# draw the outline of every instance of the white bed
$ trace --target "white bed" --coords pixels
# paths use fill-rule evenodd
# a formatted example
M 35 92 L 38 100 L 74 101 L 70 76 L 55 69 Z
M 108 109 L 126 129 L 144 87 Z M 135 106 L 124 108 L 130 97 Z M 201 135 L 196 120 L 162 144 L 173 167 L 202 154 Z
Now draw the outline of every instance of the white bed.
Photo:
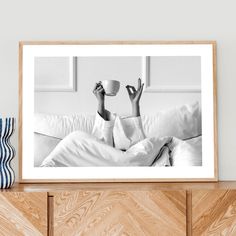
M 34 157 L 34 162 L 35 166 L 40 166 L 43 162 L 45 166 L 66 166 L 70 167 L 81 166 L 171 166 L 202 166 L 201 112 L 200 105 L 198 102 L 193 104 L 185 105 L 164 111 L 160 111 L 155 114 L 142 116 L 143 127 L 147 138 L 136 145 L 126 152 L 123 152 L 100 142 L 91 136 L 95 115 L 80 114 L 67 116 L 68 115 L 35 114 L 34 127 L 34 148 L 35 152 Z

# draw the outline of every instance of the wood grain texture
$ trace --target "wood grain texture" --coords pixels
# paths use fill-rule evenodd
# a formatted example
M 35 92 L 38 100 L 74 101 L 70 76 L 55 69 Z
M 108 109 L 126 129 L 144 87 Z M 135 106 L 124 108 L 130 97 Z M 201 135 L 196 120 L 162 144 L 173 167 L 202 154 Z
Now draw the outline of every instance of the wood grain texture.
M 19 102 L 18 109 L 18 147 L 19 165 L 19 178 L 21 181 L 22 177 L 22 158 L 23 148 L 22 150 L 23 144 L 22 132 L 23 116 L 22 118 L 23 112 L 23 47 L 22 43 L 19 43 L 19 66 L 18 71 L 19 69 L 18 88 L 18 104 Z
M 162 235 L 160 236 L 171 235 L 182 236 L 186 235 L 186 191 L 108 191 L 69 191 L 54 194 L 54 225 L 53 227 L 54 235 L 91 235 L 93 236 L 100 235 Z
M 0 192 L 49 192 L 49 195 L 53 195 L 56 192 L 64 191 L 85 190 L 93 191 L 97 190 L 101 191 L 102 190 L 110 190 L 123 191 L 136 190 L 134 191 L 141 190 L 145 191 L 156 190 L 195 190 L 206 189 L 210 190 L 219 189 L 236 189 L 236 181 L 221 181 L 217 182 L 210 182 L 206 183 L 198 182 L 193 183 L 189 182 L 183 183 L 62 183 L 42 183 L 38 184 L 32 183 L 16 183 L 9 189 L 1 189 Z
M 187 190 L 186 193 L 186 209 L 187 207 L 186 212 L 186 227 L 187 227 L 186 231 L 188 236 L 191 236 L 192 234 L 192 192 L 191 190 Z
M 0 235 L 9 236 L 16 236 L 20 235 L 35 236 L 47 235 L 47 193 L 33 193 L 11 192 L 2 192 L 0 195 Z
M 193 190 L 192 193 L 192 235 L 196 236 L 203 235 L 211 236 L 215 235 L 228 236 L 232 236 L 236 235 L 236 190 Z
M 49 236 L 54 235 L 53 228 L 54 223 L 53 220 L 54 216 L 53 218 L 54 214 L 54 197 L 52 196 L 48 196 L 48 213 L 47 211 L 48 215 L 48 234 Z
M 216 180 L 218 180 L 218 142 L 218 125 L 217 106 L 217 70 L 216 65 L 217 67 L 216 54 L 216 43 L 214 43 L 212 44 L 213 50 L 213 95 L 212 93 L 213 99 L 213 113 L 214 137 L 214 175 Z

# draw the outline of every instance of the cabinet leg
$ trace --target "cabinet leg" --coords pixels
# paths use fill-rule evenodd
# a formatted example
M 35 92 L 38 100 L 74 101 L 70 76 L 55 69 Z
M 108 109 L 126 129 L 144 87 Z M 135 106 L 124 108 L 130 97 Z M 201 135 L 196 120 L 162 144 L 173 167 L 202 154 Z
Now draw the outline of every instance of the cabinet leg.
M 187 228 L 186 227 L 187 233 L 186 231 L 187 236 L 192 236 L 192 192 L 191 190 L 187 190 L 186 203 L 187 207 L 186 208 L 186 222 L 187 220 L 186 224 Z
M 53 208 L 54 202 L 53 204 L 54 198 L 55 197 L 48 195 L 48 212 L 47 210 L 48 214 L 48 236 L 52 236 L 54 235 L 53 230 L 53 221 L 54 215 Z

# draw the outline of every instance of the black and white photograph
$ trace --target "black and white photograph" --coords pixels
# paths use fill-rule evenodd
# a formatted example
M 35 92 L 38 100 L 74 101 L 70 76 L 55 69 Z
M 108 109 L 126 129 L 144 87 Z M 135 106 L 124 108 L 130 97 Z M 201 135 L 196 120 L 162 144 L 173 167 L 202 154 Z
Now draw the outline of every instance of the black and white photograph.
M 23 89 L 25 78 L 31 77 L 31 82 L 27 84 L 27 89 L 31 98 L 30 104 L 31 110 L 23 110 L 28 119 L 34 119 L 25 132 L 23 123 L 23 133 L 28 134 L 31 141 L 33 158 L 27 161 L 22 160 L 22 179 L 67 179 L 71 180 L 90 179 L 142 179 L 146 180 L 177 179 L 214 179 L 215 158 L 214 151 L 214 95 L 213 91 L 214 75 L 213 43 L 200 44 L 196 44 L 118 45 L 67 45 L 68 51 L 61 44 L 49 51 L 50 45 L 44 49 L 45 45 L 27 45 L 22 46 L 28 54 L 23 55 L 23 73 Z M 212 92 L 210 96 L 205 91 L 209 85 Z M 29 173 L 29 168 L 35 171 L 35 175 Z M 30 101 L 24 99 L 23 92 L 23 105 Z

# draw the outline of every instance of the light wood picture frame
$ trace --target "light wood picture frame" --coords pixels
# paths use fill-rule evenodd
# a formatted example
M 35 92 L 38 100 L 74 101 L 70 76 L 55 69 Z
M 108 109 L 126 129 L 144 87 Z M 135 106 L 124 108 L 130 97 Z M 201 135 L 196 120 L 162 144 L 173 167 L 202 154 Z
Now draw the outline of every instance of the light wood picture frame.
M 175 182 L 218 181 L 218 167 L 217 116 L 216 55 L 216 41 L 210 41 L 25 41 L 19 43 L 19 135 L 18 139 L 19 147 L 19 170 L 20 182 L 24 183 L 61 182 Z M 180 114 L 186 122 L 186 113 L 191 127 L 193 120 L 198 127 L 193 126 L 190 131 L 179 125 L 173 132 L 169 128 L 171 124 L 155 131 L 160 131 L 159 135 L 163 134 L 163 137 L 151 137 L 153 127 L 147 127 L 146 119 L 151 120 L 150 117 L 142 116 L 143 126 L 147 141 L 153 147 L 160 145 L 154 158 L 156 166 L 152 166 L 154 162 L 145 165 L 138 163 L 130 165 L 98 165 L 66 166 L 56 165 L 52 167 L 40 166 L 35 165 L 36 146 L 35 141 L 35 134 L 42 131 L 41 135 L 62 140 L 79 130 L 74 123 L 70 131 L 60 130 L 62 123 L 78 116 L 77 112 L 73 117 L 59 110 L 44 114 L 43 105 L 38 108 L 37 101 L 47 101 L 53 107 L 55 102 L 51 100 L 53 96 L 63 101 L 67 95 L 65 91 L 54 93 L 53 91 L 46 95 L 40 94 L 35 97 L 34 80 L 32 79 L 34 72 L 34 58 L 39 56 L 46 57 L 60 57 L 70 56 L 76 59 L 77 74 L 75 78 L 75 83 L 89 82 L 89 77 L 82 77 L 92 72 L 90 60 L 103 58 L 111 60 L 113 64 L 119 59 L 123 68 L 127 68 L 134 68 L 134 75 L 140 75 L 144 84 L 144 90 L 142 95 L 143 103 L 147 102 L 151 95 L 159 98 L 161 96 L 168 97 L 177 103 L 181 103 L 184 98 L 187 104 L 188 97 L 199 98 L 200 102 L 193 104 L 174 105 L 167 113 L 157 111 L 164 123 L 172 120 L 171 115 Z M 164 90 L 150 87 L 149 69 L 145 63 L 150 56 L 157 57 L 181 57 L 193 56 L 200 57 L 200 80 L 201 89 Z M 164 146 L 169 148 L 167 152 L 169 156 L 165 157 L 168 162 L 159 163 L 164 152 Z M 55 147 L 59 150 L 63 142 L 58 142 L 48 154 L 54 158 Z M 40 119 L 47 120 L 53 119 L 60 123 L 46 123 L 47 128 L 40 123 Z M 83 109 L 88 108 L 88 98 L 83 98 L 81 102 L 85 102 Z M 45 131 L 50 128 L 54 130 L 55 137 Z M 83 96 L 83 89 L 76 91 L 79 96 Z M 148 106 L 141 106 L 141 111 L 146 111 Z M 197 135 L 189 137 L 185 136 L 190 133 Z M 194 142 L 201 146 L 195 149 Z M 134 63 L 128 65 L 126 59 Z M 196 120 L 196 112 L 201 119 Z M 141 151 L 147 150 L 144 144 Z M 169 118 L 164 117 L 163 114 L 169 114 Z M 176 138 L 176 132 L 182 133 Z M 195 150 L 194 155 L 188 150 Z M 56 140 L 49 140 L 50 144 Z M 103 62 L 98 62 L 99 67 Z M 40 113 L 35 117 L 35 112 Z M 56 159 L 51 159 L 54 164 Z M 165 134 L 165 128 L 169 129 Z M 182 150 L 186 151 L 182 156 Z M 99 158 L 105 158 L 102 154 Z M 121 78 L 115 77 L 116 81 Z M 38 125 L 36 130 L 35 121 Z M 77 158 L 84 158 L 84 155 Z M 125 90 L 124 85 L 121 89 Z M 132 67 L 135 63 L 136 67 Z M 65 153 L 66 158 L 69 158 Z

